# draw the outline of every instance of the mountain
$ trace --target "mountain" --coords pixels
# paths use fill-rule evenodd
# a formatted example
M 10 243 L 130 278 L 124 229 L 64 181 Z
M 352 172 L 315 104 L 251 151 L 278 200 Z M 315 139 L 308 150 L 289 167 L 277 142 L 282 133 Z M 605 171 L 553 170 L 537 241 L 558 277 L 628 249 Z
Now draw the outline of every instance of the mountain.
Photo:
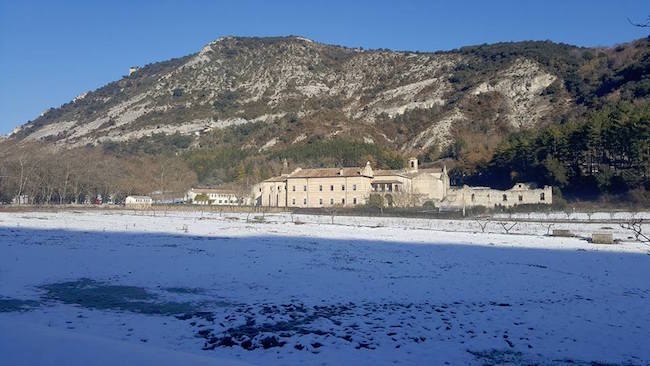
M 96 90 L 83 93 L 72 101 L 45 113 L 15 130 L 10 139 L 17 141 L 41 141 L 60 148 L 96 146 L 115 154 L 159 154 L 173 152 L 183 154 L 203 183 L 224 183 L 242 176 L 236 169 L 252 171 L 251 164 L 263 165 L 262 169 L 278 170 L 281 158 L 308 165 L 356 163 L 373 155 L 379 165 L 399 165 L 405 156 L 416 155 L 426 162 L 444 158 L 461 167 L 462 175 L 476 174 L 478 167 L 489 165 L 499 147 L 512 135 L 589 119 L 592 112 L 613 104 L 629 102 L 643 109 L 650 93 L 650 41 L 643 39 L 610 48 L 586 48 L 550 42 L 517 42 L 475 46 L 435 53 L 356 49 L 323 44 L 301 37 L 223 37 L 207 45 L 195 54 L 134 69 L 131 74 Z M 261 172 L 256 179 L 275 172 Z M 340 154 L 350 148 L 349 157 Z
M 295 143 L 314 136 L 356 136 L 402 149 L 422 149 L 435 145 L 443 148 L 452 142 L 452 127 L 462 121 L 475 120 L 485 111 L 484 120 L 498 120 L 515 129 L 531 127 L 547 119 L 560 107 L 551 103 L 552 96 L 542 93 L 561 76 L 550 64 L 530 51 L 558 53 L 569 62 L 576 62 L 585 50 L 547 42 L 511 44 L 512 51 L 521 55 L 482 55 L 482 47 L 435 53 L 397 52 L 385 50 L 366 51 L 322 44 L 300 37 L 266 38 L 225 37 L 206 45 L 198 54 L 146 66 L 95 91 L 85 93 L 59 108 L 50 109 L 41 116 L 25 125 L 15 134 L 17 138 L 40 139 L 71 145 L 97 144 L 106 141 L 126 141 L 157 133 L 191 134 L 254 122 L 275 123 L 283 119 L 298 119 L 307 126 L 262 141 L 263 136 L 252 136 L 248 143 L 267 148 Z M 477 102 L 494 102 L 489 108 L 476 109 Z M 399 118 L 414 117 L 416 123 L 399 123 Z

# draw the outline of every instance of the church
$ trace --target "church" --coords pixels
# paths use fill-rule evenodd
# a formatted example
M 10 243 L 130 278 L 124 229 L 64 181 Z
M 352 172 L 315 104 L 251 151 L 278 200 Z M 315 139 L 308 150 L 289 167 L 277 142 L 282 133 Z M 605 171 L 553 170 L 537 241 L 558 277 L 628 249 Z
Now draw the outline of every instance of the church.
M 522 204 L 552 203 L 552 193 L 550 187 L 539 190 L 533 188 L 529 185 L 519 184 L 506 192 L 479 187 L 473 188 L 465 186 L 461 188 L 451 187 L 446 167 L 419 169 L 417 158 L 410 158 L 406 168 L 398 170 L 374 170 L 369 162 L 363 167 L 326 168 L 306 169 L 298 168 L 290 173 L 270 178 L 256 185 L 253 189 L 254 204 L 261 206 L 274 207 L 316 208 L 325 207 L 350 207 L 366 204 L 370 196 L 374 194 L 382 195 L 385 205 L 399 207 L 420 206 L 429 201 L 439 207 L 496 206 L 510 206 Z
M 417 159 L 411 158 L 407 168 L 400 170 L 374 170 L 369 162 L 363 167 L 328 168 L 306 169 L 297 168 L 293 172 L 268 179 L 255 186 L 255 202 L 262 206 L 285 207 L 320 207 L 365 205 L 371 194 L 382 195 L 387 206 L 412 206 L 421 204 L 427 200 L 440 201 L 446 196 L 449 185 L 449 179 L 446 169 L 419 169 Z

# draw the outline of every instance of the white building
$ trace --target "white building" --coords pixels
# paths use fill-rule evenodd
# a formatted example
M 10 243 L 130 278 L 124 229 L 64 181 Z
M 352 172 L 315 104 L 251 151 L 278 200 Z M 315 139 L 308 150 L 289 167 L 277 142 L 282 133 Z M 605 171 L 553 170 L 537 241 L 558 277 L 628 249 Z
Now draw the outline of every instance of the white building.
M 213 188 L 192 188 L 185 194 L 185 201 L 189 203 L 200 205 L 212 205 L 233 206 L 237 206 L 246 204 L 245 200 L 237 192 L 233 190 Z
M 27 195 L 19 195 L 21 196 L 17 196 L 12 199 L 12 204 L 19 205 L 26 205 L 31 203 L 31 200 L 29 196 Z
M 138 207 L 151 207 L 153 201 L 151 197 L 147 196 L 127 196 L 125 200 L 125 206 L 137 208 Z

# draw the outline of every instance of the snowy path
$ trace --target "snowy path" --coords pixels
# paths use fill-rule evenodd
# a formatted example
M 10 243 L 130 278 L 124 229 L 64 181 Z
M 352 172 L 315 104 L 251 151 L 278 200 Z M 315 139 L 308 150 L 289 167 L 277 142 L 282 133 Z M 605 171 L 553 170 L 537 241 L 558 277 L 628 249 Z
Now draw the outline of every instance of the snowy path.
M 126 354 L 140 355 L 131 361 L 142 365 L 158 348 L 170 353 L 169 360 L 191 353 L 199 362 L 231 360 L 261 365 L 310 364 L 487 364 L 497 363 L 580 364 L 594 361 L 618 364 L 650 364 L 650 264 L 647 246 L 630 241 L 612 246 L 593 245 L 581 239 L 489 233 L 454 232 L 448 227 L 469 231 L 471 222 L 445 220 L 443 232 L 419 228 L 417 221 L 363 218 L 367 226 L 286 223 L 278 215 L 265 218 L 277 223 L 246 223 L 246 216 L 172 213 L 165 217 L 95 212 L 31 213 L 0 213 L 0 330 L 23 324 L 27 331 L 0 340 L 0 350 L 11 348 L 17 358 L 28 340 L 44 342 L 40 352 L 74 352 L 77 339 L 109 357 L 119 354 L 109 350 L 123 347 Z M 616 232 L 617 237 L 626 240 L 625 232 Z M 586 231 L 584 224 L 571 229 Z M 546 230 L 540 224 L 534 233 Z

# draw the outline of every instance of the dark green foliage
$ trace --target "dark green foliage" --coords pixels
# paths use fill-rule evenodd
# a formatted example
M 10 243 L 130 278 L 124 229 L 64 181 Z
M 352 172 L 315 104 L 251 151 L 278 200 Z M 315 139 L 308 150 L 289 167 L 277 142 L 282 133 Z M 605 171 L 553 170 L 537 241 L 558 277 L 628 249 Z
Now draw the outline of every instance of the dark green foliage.
M 233 91 L 226 91 L 217 97 L 217 99 L 213 102 L 213 106 L 218 115 L 224 115 L 230 113 L 237 107 L 238 103 L 237 101 L 240 97 L 238 93 Z
M 248 152 L 236 147 L 224 147 L 218 148 L 196 150 L 192 150 L 186 153 L 184 157 L 190 167 L 197 175 L 200 182 L 205 182 L 209 181 L 216 182 L 230 182 L 235 180 L 236 176 L 235 168 L 237 164 L 246 158 L 249 154 Z
M 463 63 L 456 66 L 449 81 L 460 86 L 460 90 L 465 90 L 474 85 L 477 76 L 483 75 L 488 76 L 502 69 L 518 59 L 525 58 L 533 59 L 553 73 L 564 79 L 576 72 L 583 61 L 580 49 L 570 45 L 554 43 L 549 41 L 527 41 L 523 42 L 508 42 L 476 46 L 464 47 L 457 51 L 463 55 L 472 57 L 474 62 Z
M 640 103 L 620 103 L 607 106 L 597 112 L 592 113 L 586 121 L 550 126 L 543 129 L 526 131 L 513 134 L 499 146 L 493 158 L 487 166 L 471 177 L 464 179 L 468 182 L 486 184 L 504 188 L 508 188 L 515 182 L 527 181 L 559 187 L 565 193 L 573 197 L 586 198 L 595 198 L 603 193 L 621 194 L 635 188 L 643 188 L 649 184 L 650 174 L 650 101 Z
M 385 205 L 385 201 L 383 196 L 379 194 L 371 194 L 368 199 L 367 203 L 365 204 L 369 207 L 376 208 L 383 208 Z
M 103 143 L 103 148 L 105 152 L 119 155 L 121 154 L 134 155 L 142 153 L 155 155 L 171 153 L 180 149 L 185 149 L 189 147 L 192 141 L 192 137 L 178 133 L 171 135 L 166 135 L 161 133 L 146 137 L 141 138 L 135 141 L 121 142 L 108 141 Z
M 430 200 L 424 202 L 422 206 L 425 209 L 432 210 L 436 208 L 434 202 Z
M 286 158 L 292 161 L 306 163 L 315 166 L 363 166 L 368 161 L 372 161 L 376 163 L 373 167 L 387 168 L 392 169 L 399 169 L 404 167 L 404 160 L 402 156 L 397 153 L 384 149 L 377 145 L 359 142 L 346 139 L 334 139 L 330 140 L 317 140 L 301 145 L 292 146 L 285 149 L 272 153 L 271 156 L 277 158 Z

